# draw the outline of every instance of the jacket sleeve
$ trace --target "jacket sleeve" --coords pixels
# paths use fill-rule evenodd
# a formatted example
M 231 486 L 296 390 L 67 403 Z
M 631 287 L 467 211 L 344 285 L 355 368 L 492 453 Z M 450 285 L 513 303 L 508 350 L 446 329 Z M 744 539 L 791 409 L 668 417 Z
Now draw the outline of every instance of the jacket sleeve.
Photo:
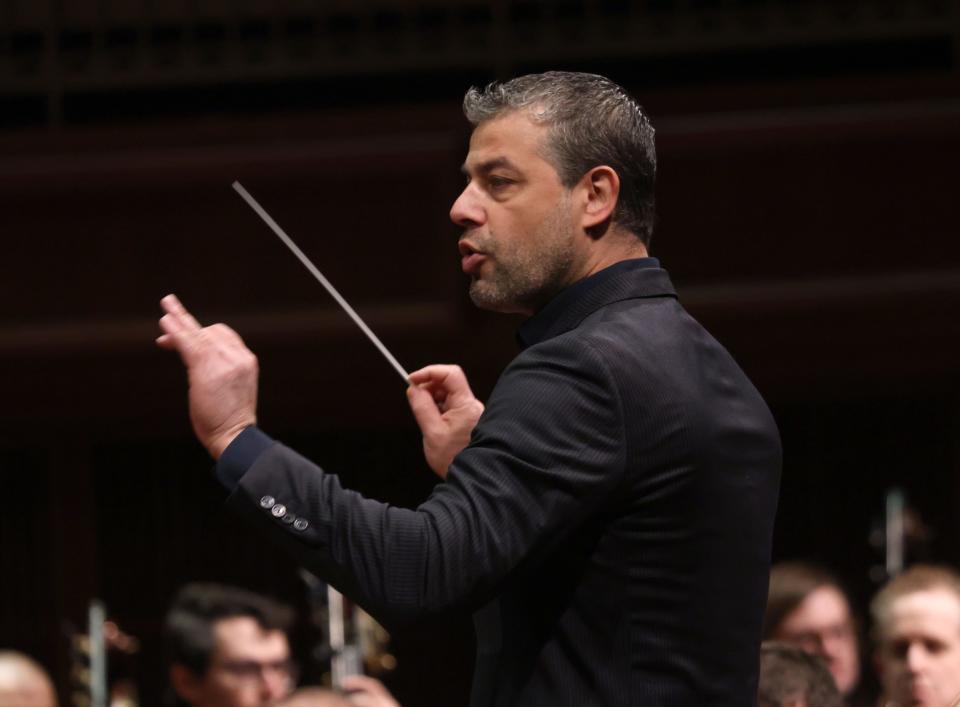
M 342 487 L 337 478 L 281 444 L 268 441 L 241 477 L 227 503 L 268 529 L 300 562 L 383 619 L 398 621 L 460 605 L 475 606 L 491 597 L 503 581 L 522 564 L 528 566 L 560 544 L 592 512 L 602 505 L 622 482 L 624 463 L 624 433 L 620 402 L 602 357 L 587 347 L 572 348 L 555 339 L 523 352 L 502 375 L 472 436 L 470 445 L 454 459 L 445 483 L 438 484 L 427 500 L 415 509 L 405 509 L 374 501 Z

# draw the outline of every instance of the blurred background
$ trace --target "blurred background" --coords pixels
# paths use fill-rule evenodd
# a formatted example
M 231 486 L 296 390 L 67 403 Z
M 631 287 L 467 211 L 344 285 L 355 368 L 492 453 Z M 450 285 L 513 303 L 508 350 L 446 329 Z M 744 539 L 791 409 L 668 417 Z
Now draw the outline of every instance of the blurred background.
M 770 403 L 781 429 L 786 456 L 773 559 L 811 558 L 838 570 L 861 602 L 882 582 L 885 494 L 901 488 L 911 513 L 912 556 L 957 564 L 960 552 L 960 11 L 954 0 L 497 0 L 379 0 L 363 3 L 341 0 L 0 0 L 0 595 L 0 645 L 25 651 L 48 666 L 61 687 L 70 683 L 69 633 L 84 629 L 89 601 L 102 598 L 110 617 L 141 642 L 134 668 L 143 706 L 157 705 L 165 682 L 158 639 L 162 616 L 175 590 L 189 579 L 224 580 L 271 594 L 306 610 L 308 593 L 292 563 L 224 511 L 209 459 L 189 431 L 182 364 L 154 346 L 159 298 L 173 291 L 205 322 L 229 322 L 261 357 L 261 426 L 369 496 L 412 507 L 426 497 L 435 480 L 425 464 L 397 374 L 229 186 L 238 178 L 315 261 L 409 370 L 434 362 L 458 362 L 484 397 L 513 353 L 516 319 L 479 312 L 470 305 L 447 210 L 460 189 L 469 130 L 458 108 L 465 88 L 531 71 L 565 69 L 602 72 L 638 96 L 656 126 L 659 155 L 658 224 L 651 249 L 671 273 L 684 305 L 730 349 Z M 472 663 L 472 628 L 466 620 L 430 622 L 393 631 L 398 669 L 385 680 L 403 705 L 465 704 Z M 297 649 L 305 656 L 316 632 L 305 620 Z

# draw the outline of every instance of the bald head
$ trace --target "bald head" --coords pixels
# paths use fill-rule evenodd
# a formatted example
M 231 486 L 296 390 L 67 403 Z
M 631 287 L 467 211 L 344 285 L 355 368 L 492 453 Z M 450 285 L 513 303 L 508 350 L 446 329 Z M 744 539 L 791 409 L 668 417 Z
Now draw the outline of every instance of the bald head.
M 47 674 L 41 666 L 25 655 L 12 651 L 0 651 L 0 704 L 4 707 L 57 707 L 56 693 Z

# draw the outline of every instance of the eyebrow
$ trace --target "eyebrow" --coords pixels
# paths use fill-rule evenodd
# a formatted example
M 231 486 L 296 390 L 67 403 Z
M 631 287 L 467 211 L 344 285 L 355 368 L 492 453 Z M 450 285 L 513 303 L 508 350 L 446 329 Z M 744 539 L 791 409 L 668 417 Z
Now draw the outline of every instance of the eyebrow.
M 517 169 L 511 161 L 505 157 L 497 157 L 478 164 L 475 172 L 479 174 L 485 174 L 495 169 L 504 168 L 515 170 Z M 463 174 L 469 176 L 469 171 L 466 162 L 459 168 Z

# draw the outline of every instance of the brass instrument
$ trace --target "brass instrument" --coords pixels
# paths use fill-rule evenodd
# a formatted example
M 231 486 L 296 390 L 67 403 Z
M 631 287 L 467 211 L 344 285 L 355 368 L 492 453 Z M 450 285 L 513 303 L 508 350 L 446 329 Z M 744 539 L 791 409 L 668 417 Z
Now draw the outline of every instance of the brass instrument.
M 71 659 L 72 667 L 70 672 L 71 698 L 74 707 L 138 707 L 138 698 L 134 674 L 130 664 L 139 652 L 139 641 L 134 637 L 122 631 L 116 623 L 107 619 L 105 604 L 95 598 L 90 603 L 87 615 L 87 633 L 74 633 L 70 638 Z
M 324 680 L 335 689 L 340 689 L 344 677 L 356 674 L 379 676 L 396 668 L 396 658 L 386 650 L 391 636 L 373 617 L 330 585 L 323 582 L 310 572 L 301 569 L 300 574 L 309 591 L 314 623 L 319 627 L 324 638 L 314 651 L 314 658 L 321 662 L 329 662 L 329 669 Z

